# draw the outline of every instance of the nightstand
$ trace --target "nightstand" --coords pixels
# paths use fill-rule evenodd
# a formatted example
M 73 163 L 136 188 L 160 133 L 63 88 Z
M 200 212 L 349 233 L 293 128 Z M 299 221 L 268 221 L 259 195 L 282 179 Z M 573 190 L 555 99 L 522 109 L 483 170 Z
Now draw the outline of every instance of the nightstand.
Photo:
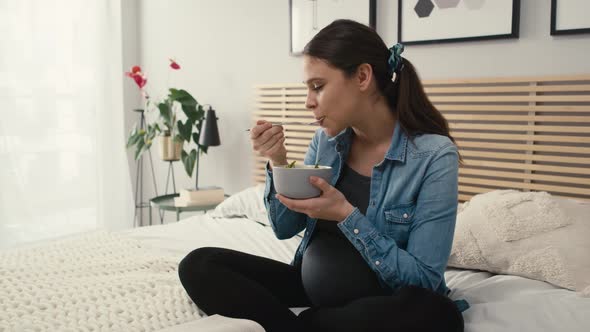
M 220 203 L 214 204 L 193 206 L 181 207 L 175 207 L 174 198 L 180 196 L 179 192 L 174 194 L 169 194 L 155 197 L 150 200 L 150 206 L 154 208 L 158 208 L 160 212 L 161 211 L 176 211 L 176 220 L 179 221 L 180 217 L 180 213 L 185 212 L 192 212 L 201 211 L 205 212 L 209 210 L 213 210 Z M 163 224 L 163 215 L 161 218 L 161 224 Z M 151 219 L 151 208 L 150 209 L 150 221 Z M 224 195 L 225 197 L 229 197 L 229 195 Z

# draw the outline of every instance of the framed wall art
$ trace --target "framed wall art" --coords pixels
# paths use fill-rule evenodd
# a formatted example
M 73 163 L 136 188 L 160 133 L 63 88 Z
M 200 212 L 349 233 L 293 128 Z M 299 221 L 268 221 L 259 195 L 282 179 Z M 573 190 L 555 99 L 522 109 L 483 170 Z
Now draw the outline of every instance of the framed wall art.
M 550 31 L 551 35 L 579 34 L 580 33 L 590 33 L 590 15 L 588 15 L 588 11 L 590 4 L 589 0 L 552 0 L 551 5 L 551 26 Z
M 518 38 L 519 32 L 520 0 L 399 0 L 398 13 L 398 42 L 406 44 L 425 44 L 507 38 Z

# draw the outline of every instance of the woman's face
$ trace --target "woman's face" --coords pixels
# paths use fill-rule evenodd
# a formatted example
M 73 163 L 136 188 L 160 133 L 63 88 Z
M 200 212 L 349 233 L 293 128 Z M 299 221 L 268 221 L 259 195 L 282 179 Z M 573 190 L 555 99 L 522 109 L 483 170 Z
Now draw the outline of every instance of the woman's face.
M 304 56 L 304 81 L 308 88 L 308 92 L 306 102 L 306 107 L 312 111 L 316 120 L 321 120 L 320 125 L 328 136 L 334 136 L 346 128 L 354 123 L 355 116 L 358 116 L 359 90 L 354 78 L 347 78 L 343 71 L 332 66 L 323 60 L 309 56 Z

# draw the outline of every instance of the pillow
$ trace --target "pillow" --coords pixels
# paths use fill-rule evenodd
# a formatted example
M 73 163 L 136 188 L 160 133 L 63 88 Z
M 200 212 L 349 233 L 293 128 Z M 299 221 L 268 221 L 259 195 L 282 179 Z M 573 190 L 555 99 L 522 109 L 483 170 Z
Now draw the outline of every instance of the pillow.
M 515 275 L 548 282 L 557 286 L 577 291 L 586 296 L 590 296 L 590 206 L 574 200 L 554 197 L 545 192 L 521 192 L 514 190 L 498 190 L 478 195 L 459 207 L 453 245 L 448 265 L 453 267 L 488 271 L 493 273 Z
M 258 184 L 258 185 L 247 188 L 227 198 L 214 209 L 210 214 L 211 217 L 216 218 L 229 218 L 244 217 L 266 225 L 270 225 L 263 199 L 265 184 Z

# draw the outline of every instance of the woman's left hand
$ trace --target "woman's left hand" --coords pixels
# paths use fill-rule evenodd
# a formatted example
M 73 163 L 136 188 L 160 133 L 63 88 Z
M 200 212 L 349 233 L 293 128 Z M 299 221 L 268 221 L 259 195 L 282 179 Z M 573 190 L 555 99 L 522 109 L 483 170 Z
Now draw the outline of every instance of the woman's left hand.
M 311 176 L 310 183 L 322 191 L 319 197 L 308 199 L 291 199 L 279 194 L 275 195 L 279 201 L 292 211 L 303 213 L 313 218 L 328 220 L 339 222 L 345 219 L 355 208 L 348 202 L 343 194 L 338 190 L 321 178 Z

